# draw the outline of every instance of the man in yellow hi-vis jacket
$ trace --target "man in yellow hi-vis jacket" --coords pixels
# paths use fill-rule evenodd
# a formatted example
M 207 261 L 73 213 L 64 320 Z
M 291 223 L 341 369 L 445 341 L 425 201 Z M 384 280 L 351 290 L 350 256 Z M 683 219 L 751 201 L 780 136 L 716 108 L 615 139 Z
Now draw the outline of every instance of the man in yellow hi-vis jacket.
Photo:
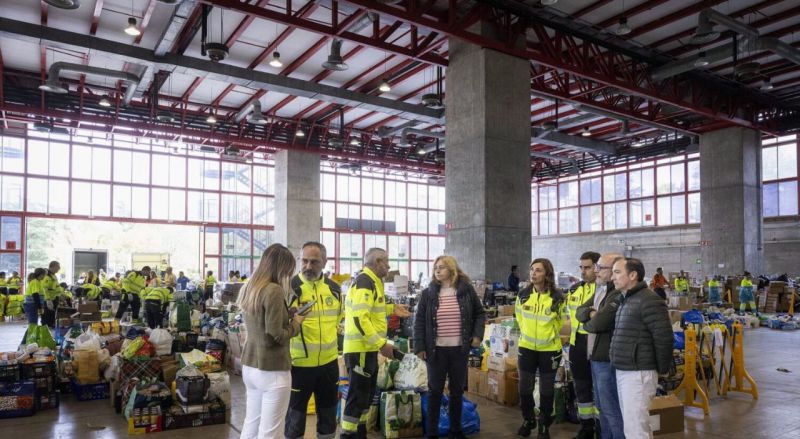
M 302 246 L 301 261 L 301 272 L 292 278 L 291 285 L 294 295 L 291 306 L 299 308 L 313 302 L 302 325 L 300 334 L 292 338 L 290 344 L 290 352 L 292 360 L 292 390 L 285 425 L 284 437 L 290 439 L 302 439 L 305 433 L 307 408 L 310 397 L 314 394 L 317 419 L 316 438 L 321 439 L 334 439 L 336 431 L 336 409 L 338 397 L 338 330 L 343 314 L 343 303 L 340 286 L 323 275 L 323 270 L 327 263 L 327 252 L 325 246 L 318 242 L 307 242 Z
M 364 270 L 357 276 L 348 293 L 345 306 L 344 357 L 349 377 L 349 389 L 342 417 L 340 439 L 363 439 L 367 437 L 366 416 L 376 388 L 378 363 L 377 358 L 378 352 L 387 357 L 391 358 L 393 354 L 393 346 L 387 343 L 387 314 L 393 313 L 401 318 L 411 316 L 406 306 L 386 304 L 382 279 L 389 271 L 388 255 L 384 249 L 372 248 L 366 253 Z

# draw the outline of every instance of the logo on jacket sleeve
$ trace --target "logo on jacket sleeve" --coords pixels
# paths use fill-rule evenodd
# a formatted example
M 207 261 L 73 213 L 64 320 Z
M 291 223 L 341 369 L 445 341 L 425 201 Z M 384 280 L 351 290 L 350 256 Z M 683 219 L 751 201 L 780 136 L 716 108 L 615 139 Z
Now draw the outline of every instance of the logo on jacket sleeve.
M 326 298 L 325 301 L 326 306 L 331 307 L 333 306 L 333 298 L 329 296 L 329 297 Z

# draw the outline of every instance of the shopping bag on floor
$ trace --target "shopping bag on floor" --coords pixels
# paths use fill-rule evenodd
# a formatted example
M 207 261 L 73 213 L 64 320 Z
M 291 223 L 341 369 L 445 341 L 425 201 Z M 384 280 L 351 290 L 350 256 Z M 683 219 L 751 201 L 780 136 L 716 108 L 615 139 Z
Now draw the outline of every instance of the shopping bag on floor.
M 399 365 L 398 369 L 394 376 L 394 384 L 396 389 L 403 390 L 419 390 L 424 392 L 428 390 L 427 371 L 425 362 L 413 354 L 406 354 L 403 358 Z
M 77 367 L 77 372 L 76 379 L 81 384 L 92 384 L 100 382 L 99 371 L 98 351 L 82 350 L 76 350 L 73 353 Z
M 422 436 L 423 432 L 423 426 L 421 397 L 418 393 L 411 391 L 392 391 L 382 393 L 380 403 L 380 425 L 381 433 L 387 438 L 401 438 Z
M 464 396 L 462 396 L 462 408 L 461 431 L 466 435 L 473 434 L 480 431 L 480 418 L 478 413 L 476 404 L 470 401 Z M 450 422 L 448 409 L 449 405 L 449 401 L 447 395 L 443 395 L 440 410 L 438 428 L 438 435 L 443 437 L 448 435 L 450 431 Z M 423 423 L 425 430 L 425 436 L 431 436 L 437 435 L 427 431 L 427 419 L 428 393 L 421 396 L 422 403 Z

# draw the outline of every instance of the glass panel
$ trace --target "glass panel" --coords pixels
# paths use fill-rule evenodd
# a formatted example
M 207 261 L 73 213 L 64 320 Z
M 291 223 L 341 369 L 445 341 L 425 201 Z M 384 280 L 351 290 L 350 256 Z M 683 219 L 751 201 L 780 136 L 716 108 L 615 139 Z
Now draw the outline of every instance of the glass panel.
M 48 196 L 48 212 L 58 214 L 67 214 L 69 210 L 69 186 L 68 181 L 52 180 L 48 182 L 49 189 Z
M 335 228 L 336 213 L 335 212 L 335 204 L 327 202 L 323 202 L 321 205 L 321 224 L 322 228 Z
M 259 194 L 271 194 L 271 185 L 269 179 L 269 168 L 262 166 L 253 166 L 253 192 Z
M 27 211 L 42 213 L 47 212 L 48 201 L 48 184 L 47 179 L 29 178 L 27 182 Z
M 92 163 L 92 148 L 87 146 L 75 145 L 72 151 L 72 177 L 80 179 L 91 179 L 93 166 Z
M 630 194 L 630 198 L 638 198 L 642 196 L 642 171 L 631 171 L 629 174 L 629 180 L 630 188 L 629 186 Z
M 387 247 L 387 239 L 385 235 L 364 235 L 364 247 L 367 251 L 372 248 L 381 248 L 385 250 Z
M 132 177 L 131 179 L 133 183 L 144 184 L 149 184 L 150 172 L 150 166 L 149 153 L 136 152 L 132 153 L 131 169 Z
M 104 148 L 92 148 L 92 176 L 94 180 L 110 181 L 111 177 L 111 157 L 112 151 Z
M 575 206 L 578 202 L 578 183 L 576 181 L 559 184 L 558 194 L 559 198 L 559 206 L 564 207 Z
M 699 161 L 692 161 L 687 164 L 688 170 L 688 191 L 696 190 L 700 190 L 700 166 Z
M 408 236 L 389 236 L 388 238 L 389 246 L 388 250 L 390 259 L 408 259 L 409 255 L 408 248 Z
M 604 226 L 605 230 L 615 230 L 617 222 L 616 221 L 616 209 L 614 204 L 604 204 Z
M 642 169 L 642 191 L 641 196 L 645 197 L 654 196 L 654 168 Z
M 220 162 L 209 160 L 205 160 L 204 163 L 204 189 L 209 190 L 220 190 L 220 181 L 221 177 L 220 170 Z
M 113 157 L 114 163 L 113 167 L 114 173 L 114 181 L 130 183 L 132 180 L 132 174 L 131 170 L 132 166 L 132 154 L 130 151 L 116 150 L 115 149 Z
M 604 201 L 615 201 L 615 185 L 614 187 L 615 177 L 612 175 L 608 175 L 603 177 L 603 197 Z
M 0 219 L 0 249 L 4 250 L 8 250 L 7 243 L 12 242 L 16 250 L 21 250 L 21 218 L 5 216 Z M 13 269 L 18 272 L 19 267 Z
M 149 201 L 150 197 L 149 188 L 133 187 L 131 196 L 132 210 L 132 214 L 133 218 L 137 218 L 144 219 L 149 218 L 149 208 L 150 204 Z
M 69 177 L 69 168 L 70 158 L 69 145 L 64 143 L 50 143 L 49 170 L 49 174 L 52 176 L 65 177 Z
M 615 211 L 616 229 L 623 229 L 627 228 L 627 202 L 615 203 Z
M 627 179 L 625 173 L 615 174 L 615 200 L 623 200 L 627 198 Z
M 237 198 L 237 222 L 241 224 L 247 224 L 251 223 L 251 204 L 249 195 L 238 195 Z
M 186 195 L 184 190 L 169 190 L 169 220 L 176 221 L 184 221 L 186 212 Z
M 110 192 L 111 190 L 110 185 L 106 184 L 92 183 L 92 199 L 91 214 L 94 216 L 110 216 Z
M 444 254 L 445 244 L 445 237 L 429 237 L 429 251 L 430 259 L 434 259 L 440 255 Z
M 657 168 L 657 190 L 658 194 L 665 194 L 670 192 L 671 188 L 671 170 L 670 166 L 661 166 Z M 659 214 L 659 220 L 661 217 L 659 212 Z
M 220 220 L 219 215 L 219 211 L 220 207 L 219 202 L 219 195 L 216 193 L 209 193 L 207 192 L 203 194 L 203 198 L 204 220 L 207 222 L 217 222 Z
M 798 215 L 798 196 L 797 192 L 798 190 L 796 181 L 784 182 L 780 183 L 778 188 L 779 200 L 779 213 L 781 216 L 794 215 Z
M 232 192 L 236 190 L 236 164 L 228 162 L 221 162 L 222 170 L 222 183 L 221 187 L 223 191 L 230 191 Z
M 90 215 L 91 211 L 91 186 L 89 183 L 77 182 L 72 182 L 72 215 Z
M 432 235 L 441 234 L 445 234 L 444 225 L 445 220 L 445 216 L 444 212 L 435 212 L 431 211 L 433 212 L 429 212 L 429 223 L 428 232 Z
M 21 253 L 5 253 L 0 255 L 0 270 L 8 272 L 14 271 L 21 272 Z
M 25 162 L 24 158 L 24 139 L 20 138 L 6 136 L 1 139 L 3 147 L 2 148 L 2 170 L 5 172 L 13 172 L 20 173 L 24 172 L 24 166 Z
M 203 189 L 204 175 L 204 161 L 200 159 L 189 158 L 187 162 L 188 182 L 189 188 L 199 189 Z
M 560 210 L 560 224 L 559 233 L 576 233 L 578 230 L 578 208 L 571 208 L 569 209 L 564 209 Z
M 700 223 L 701 216 L 700 193 L 693 193 L 688 195 L 688 223 L 693 224 Z
M 427 237 L 423 236 L 411 236 L 411 257 L 415 259 L 428 259 L 427 246 Z
M 247 164 L 237 164 L 236 169 L 236 191 L 240 193 L 250 193 L 252 190 L 251 185 L 252 187 L 251 165 Z
M 777 147 L 772 147 L 768 148 L 764 148 L 762 151 L 762 179 L 765 181 L 778 179 L 778 176 Z
M 43 175 L 47 175 L 48 171 L 48 163 L 49 151 L 48 142 L 45 141 L 29 139 L 28 142 L 28 155 L 30 158 L 27 163 L 27 167 L 28 173 Z
M 204 252 L 207 255 L 215 255 L 220 254 L 219 243 L 219 228 L 213 227 L 208 227 L 205 229 Z
M 411 276 L 410 279 L 412 281 L 417 282 L 423 279 L 428 279 L 431 275 L 431 266 L 432 264 L 427 261 L 412 261 L 410 271 Z
M 166 189 L 153 188 L 151 195 L 151 218 L 154 219 L 166 220 L 169 216 L 169 191 Z
M 386 225 L 385 229 L 387 232 L 406 233 L 407 231 L 407 226 L 406 209 L 400 208 L 387 208 L 385 211 Z
M 658 226 L 672 225 L 671 201 L 670 197 L 658 197 L 658 203 L 657 207 L 658 211 Z
M 341 201 L 349 201 L 349 196 L 348 177 L 343 175 L 336 175 L 336 200 Z
M 686 223 L 685 202 L 685 195 L 679 195 L 671 197 L 671 205 L 672 223 L 673 225 L 682 224 Z
M 778 178 L 783 179 L 797 177 L 797 151 L 798 147 L 797 144 L 789 144 L 778 147 L 777 159 L 778 163 Z
M 5 175 L 0 177 L 0 210 L 13 211 L 21 211 L 23 208 L 23 194 L 24 190 L 23 186 L 24 182 L 23 177 Z
M 684 164 L 680 164 L 676 164 L 671 166 L 671 190 L 674 194 L 674 192 L 680 192 L 684 191 L 685 185 Z
M 126 186 L 114 185 L 114 204 L 113 215 L 116 217 L 123 217 L 128 218 L 132 216 L 131 201 L 131 187 Z
M 202 222 L 204 217 L 203 216 L 203 193 L 195 191 L 189 191 L 187 195 L 188 196 L 187 209 L 187 221 L 195 221 Z
M 152 185 L 161 186 L 167 186 L 169 182 L 169 175 L 171 171 L 169 164 L 169 156 L 158 154 L 153 154 L 152 159 L 152 177 L 151 181 Z

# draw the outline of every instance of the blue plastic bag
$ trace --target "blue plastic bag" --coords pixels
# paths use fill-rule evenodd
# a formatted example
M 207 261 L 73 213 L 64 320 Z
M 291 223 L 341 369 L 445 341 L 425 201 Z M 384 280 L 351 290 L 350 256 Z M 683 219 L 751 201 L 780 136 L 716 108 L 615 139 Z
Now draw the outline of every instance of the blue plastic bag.
M 674 339 L 673 348 L 676 349 L 681 350 L 685 349 L 685 333 L 681 331 L 682 332 L 673 332 L 673 341 Z
M 701 324 L 705 321 L 702 313 L 697 310 L 691 310 L 683 313 L 683 318 L 686 323 Z
M 462 396 L 462 410 L 461 431 L 466 435 L 474 434 L 480 431 L 480 418 L 478 413 L 476 404 L 470 401 L 464 396 Z M 438 436 L 448 436 L 450 429 L 450 422 L 448 412 L 448 396 L 442 395 L 442 403 L 440 407 L 440 414 L 438 426 Z M 423 425 L 426 431 L 424 435 L 429 436 L 432 435 L 427 432 L 427 420 L 428 392 L 421 394 L 423 419 Z

